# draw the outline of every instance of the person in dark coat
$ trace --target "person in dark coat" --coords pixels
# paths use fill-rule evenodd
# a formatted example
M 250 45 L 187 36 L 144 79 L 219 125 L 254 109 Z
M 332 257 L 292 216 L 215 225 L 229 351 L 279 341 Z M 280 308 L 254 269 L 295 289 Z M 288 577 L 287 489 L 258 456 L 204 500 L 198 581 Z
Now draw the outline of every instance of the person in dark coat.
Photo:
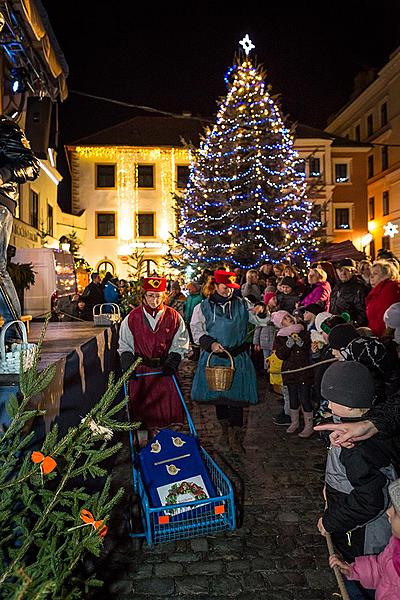
M 84 290 L 81 296 L 81 302 L 84 302 L 85 306 L 82 310 L 82 318 L 86 320 L 93 320 L 93 307 L 98 304 L 102 304 L 105 302 L 103 289 L 101 285 L 101 280 L 98 272 L 92 272 L 91 277 L 91 282 Z
M 273 312 L 271 318 L 273 323 L 278 329 L 275 341 L 275 351 L 277 358 L 283 361 L 282 366 L 282 371 L 291 371 L 303 368 L 310 365 L 311 343 L 310 335 L 301 324 L 296 324 L 294 317 L 284 310 Z M 283 385 L 287 385 L 289 395 L 291 424 L 285 432 L 294 433 L 298 430 L 299 424 L 300 405 L 302 406 L 304 418 L 304 428 L 298 435 L 303 438 L 309 438 L 313 432 L 313 408 L 311 400 L 311 387 L 313 380 L 312 370 L 304 370 L 299 372 L 287 373 L 282 375 Z
M 279 290 L 276 295 L 276 305 L 279 310 L 284 310 L 290 313 L 293 313 L 299 301 L 299 297 L 300 295 L 295 279 L 291 277 L 283 277 L 279 285 Z
M 368 290 L 364 282 L 356 273 L 356 262 L 350 258 L 346 258 L 336 264 L 336 270 L 339 281 L 333 288 L 330 299 L 330 313 L 338 315 L 344 313 L 348 313 L 352 322 L 357 326 L 363 326 L 367 325 L 367 319 L 365 301 Z
M 325 510 L 317 525 L 321 534 L 330 533 L 335 546 L 345 560 L 351 562 L 358 556 L 376 554 L 382 551 L 388 542 L 391 534 L 391 528 L 385 512 L 389 505 L 387 490 L 390 482 L 396 479 L 396 473 L 393 465 L 394 447 L 390 440 L 378 436 L 358 444 L 350 449 L 332 446 L 329 450 L 326 466 L 324 491 L 326 500 Z M 359 363 L 346 361 L 332 364 L 323 376 L 321 392 L 328 401 L 336 422 L 359 420 L 373 405 L 375 386 L 367 367 Z M 365 597 L 356 595 L 352 582 L 345 581 L 350 597 Z

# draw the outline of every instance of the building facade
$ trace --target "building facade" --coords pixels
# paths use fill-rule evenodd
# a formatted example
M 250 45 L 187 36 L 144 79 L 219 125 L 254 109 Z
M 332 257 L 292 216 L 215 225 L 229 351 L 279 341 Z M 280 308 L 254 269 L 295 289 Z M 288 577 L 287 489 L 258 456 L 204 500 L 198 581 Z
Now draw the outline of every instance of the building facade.
M 396 255 L 400 255 L 400 142 L 400 47 L 391 54 L 387 64 L 378 72 L 373 81 L 334 116 L 326 129 L 328 133 L 345 137 L 356 142 L 365 142 L 371 145 L 367 158 L 367 191 L 366 208 L 368 215 L 368 228 L 370 241 L 369 254 L 374 257 L 379 248 L 391 249 Z
M 183 144 L 182 138 L 197 146 L 205 122 L 192 118 L 180 119 L 165 117 L 137 117 L 126 122 L 88 137 L 68 147 L 72 181 L 72 212 L 85 214 L 87 229 L 81 252 L 94 269 L 110 271 L 124 278 L 129 276 L 128 256 L 137 251 L 143 253 L 147 273 L 168 270 L 165 261 L 170 234 L 177 232 L 173 196 L 184 192 L 188 178 L 190 159 L 188 148 Z M 304 162 L 304 167 L 310 187 L 310 196 L 317 207 L 329 242 L 350 239 L 359 250 L 363 250 L 367 228 L 366 195 L 366 154 L 368 146 L 352 142 L 300 124 L 296 131 L 295 146 Z

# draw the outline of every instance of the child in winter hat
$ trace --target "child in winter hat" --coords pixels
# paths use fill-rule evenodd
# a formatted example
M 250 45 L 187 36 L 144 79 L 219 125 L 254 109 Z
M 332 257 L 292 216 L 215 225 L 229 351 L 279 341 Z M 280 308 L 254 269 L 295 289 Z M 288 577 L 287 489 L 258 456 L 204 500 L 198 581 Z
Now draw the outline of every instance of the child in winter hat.
M 323 536 L 327 531 L 331 534 L 333 543 L 346 561 L 354 561 L 356 557 L 382 552 L 390 539 L 390 527 L 385 513 L 387 503 L 385 491 L 390 482 L 396 478 L 392 462 L 394 447 L 393 441 L 379 436 L 359 442 L 350 448 L 331 446 L 327 457 L 325 477 L 326 507 L 323 515 L 318 522 L 318 528 Z M 372 406 L 375 398 L 375 383 L 367 367 L 355 361 L 335 362 L 327 369 L 322 378 L 321 393 L 328 401 L 335 422 L 360 420 Z
M 364 588 L 377 590 L 375 596 L 376 600 L 398 600 L 400 597 L 400 478 L 390 483 L 388 490 L 390 499 L 392 504 L 386 513 L 390 523 L 392 536 L 388 544 L 381 554 L 357 557 L 352 564 L 347 563 L 335 555 L 330 557 L 329 562 L 331 568 L 338 567 L 342 574 L 349 580 L 359 581 Z

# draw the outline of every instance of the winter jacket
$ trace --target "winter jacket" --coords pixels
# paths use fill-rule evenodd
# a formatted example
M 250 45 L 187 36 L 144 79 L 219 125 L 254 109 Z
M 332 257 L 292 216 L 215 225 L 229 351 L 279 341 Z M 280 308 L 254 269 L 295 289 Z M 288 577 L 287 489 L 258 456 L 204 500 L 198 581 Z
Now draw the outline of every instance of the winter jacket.
M 299 300 L 299 295 L 296 291 L 289 294 L 285 294 L 281 292 L 277 292 L 276 296 L 277 304 L 277 310 L 285 310 L 291 314 L 292 314 Z
M 400 282 L 386 279 L 376 285 L 369 293 L 366 298 L 366 312 L 368 320 L 368 325 L 372 331 L 373 335 L 382 336 L 386 328 L 383 317 L 385 312 L 391 305 L 400 301 Z
M 273 346 L 277 330 L 277 328 L 270 321 L 267 326 L 264 327 L 258 326 L 255 328 L 253 338 L 253 344 L 258 345 L 264 350 L 269 350 L 273 348 Z
M 354 275 L 348 282 L 338 282 L 333 289 L 330 298 L 330 313 L 338 315 L 344 312 L 349 313 L 351 320 L 358 326 L 363 326 L 367 325 L 367 319 L 365 307 L 365 299 L 367 292 L 366 285 L 360 277 Z
M 113 282 L 109 281 L 107 281 L 103 286 L 104 301 L 107 303 L 118 303 L 120 299 L 120 296 L 118 288 Z
M 282 371 L 297 369 L 310 365 L 311 340 L 309 332 L 305 331 L 301 332 L 287 336 L 276 336 L 275 341 L 275 348 L 276 356 L 283 361 L 282 367 Z M 307 370 L 293 373 L 294 374 L 283 374 L 282 376 L 284 385 L 290 384 L 305 383 L 313 383 L 313 372 L 311 368 Z
M 375 600 L 400 600 L 400 577 L 395 568 L 393 559 L 394 555 L 400 553 L 400 540 L 392 536 L 388 544 L 383 552 L 376 556 L 372 555 L 357 557 L 354 563 L 350 564 L 351 570 L 351 574 L 346 579 L 359 581 L 365 589 L 376 589 Z
M 31 150 L 29 143 L 23 132 L 18 125 L 1 114 L 0 119 L 0 176 L 3 182 L 0 186 L 0 204 L 6 207 L 14 216 L 19 194 L 19 184 L 34 180 L 38 177 L 40 170 L 40 163 Z
M 305 296 L 304 295 L 299 304 L 301 306 L 306 306 L 310 304 L 317 303 L 323 307 L 325 311 L 329 311 L 330 305 L 331 287 L 328 282 L 319 281 L 311 287 L 311 288 Z
M 356 557 L 368 554 L 376 554 L 382 551 L 390 538 L 391 528 L 385 512 L 390 503 L 387 490 L 389 483 L 395 479 L 396 475 L 392 462 L 394 455 L 394 445 L 379 434 L 349 449 L 332 446 L 328 453 L 325 476 L 327 506 L 322 519 L 323 526 L 327 532 L 331 533 L 334 544 L 345 560 L 350 561 Z
M 262 298 L 261 295 L 261 290 L 259 285 L 255 284 L 246 283 L 241 286 L 241 294 L 243 298 L 245 297 L 249 297 L 249 299 L 253 302 L 260 302 Z
M 98 304 L 104 304 L 104 295 L 102 285 L 91 282 L 84 290 L 81 296 L 82 301 L 85 302 L 84 314 L 83 318 L 86 320 L 93 320 L 93 307 Z
M 184 308 L 184 319 L 187 326 L 190 324 L 191 319 L 195 306 L 201 302 L 202 302 L 203 298 L 200 292 L 194 294 L 189 294 L 185 301 Z

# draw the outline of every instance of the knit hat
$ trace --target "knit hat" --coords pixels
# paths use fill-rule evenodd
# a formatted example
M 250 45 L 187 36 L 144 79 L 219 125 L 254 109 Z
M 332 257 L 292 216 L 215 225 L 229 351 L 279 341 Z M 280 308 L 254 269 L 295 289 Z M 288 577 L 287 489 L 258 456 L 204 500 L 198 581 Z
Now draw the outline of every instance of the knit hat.
M 285 316 L 289 316 L 293 318 L 288 311 L 283 310 L 280 310 L 273 312 L 271 316 L 271 319 L 273 323 L 277 328 L 281 328 L 282 326 L 282 321 Z
M 265 304 L 268 304 L 269 300 L 275 296 L 275 292 L 271 291 L 270 292 L 266 291 L 264 294 L 263 300 Z
M 390 359 L 385 346 L 377 337 L 357 337 L 351 341 L 345 349 L 341 353 L 345 360 L 358 362 L 366 366 L 368 369 L 377 370 L 381 373 L 385 373 L 391 371 Z M 336 326 L 332 331 L 332 332 L 336 330 Z
M 321 331 L 329 335 L 333 328 L 340 324 L 344 324 L 348 322 L 349 318 L 348 319 L 349 315 L 346 313 L 342 313 L 342 315 L 337 315 L 333 315 L 324 320 L 321 324 Z M 345 319 L 343 315 L 347 315 Z
M 300 309 L 303 313 L 307 311 L 315 315 L 316 316 L 323 312 L 325 312 L 324 311 L 323 307 L 316 303 L 312 303 L 308 305 L 300 307 Z
M 393 329 L 400 328 L 400 302 L 398 302 L 393 304 L 385 311 L 384 315 L 384 319 L 385 325 Z
M 356 269 L 356 263 L 353 259 L 349 258 L 345 258 L 341 260 L 336 262 L 335 264 L 335 268 L 339 269 L 344 268 Z
M 396 511 L 400 513 L 400 479 L 396 479 L 396 480 L 390 483 L 388 487 L 388 488 L 390 499 Z
M 296 287 L 296 282 L 294 278 L 289 276 L 284 276 L 286 277 L 283 277 L 281 282 L 280 283 L 281 287 L 283 285 L 290 287 L 293 291 Z
M 321 324 L 327 319 L 333 316 L 331 312 L 323 311 L 316 316 L 315 322 L 315 326 L 318 332 L 322 334 Z
M 339 361 L 328 367 L 323 376 L 321 383 L 321 395 L 327 400 L 351 408 L 368 408 L 372 407 L 375 394 L 375 388 L 374 381 L 367 367 L 355 361 Z
M 360 337 L 360 335 L 357 330 L 352 324 L 348 323 L 342 323 L 344 324 L 339 324 L 333 327 L 330 332 L 328 338 L 328 342 L 331 348 L 336 349 L 346 348 L 349 343 L 353 340 Z

